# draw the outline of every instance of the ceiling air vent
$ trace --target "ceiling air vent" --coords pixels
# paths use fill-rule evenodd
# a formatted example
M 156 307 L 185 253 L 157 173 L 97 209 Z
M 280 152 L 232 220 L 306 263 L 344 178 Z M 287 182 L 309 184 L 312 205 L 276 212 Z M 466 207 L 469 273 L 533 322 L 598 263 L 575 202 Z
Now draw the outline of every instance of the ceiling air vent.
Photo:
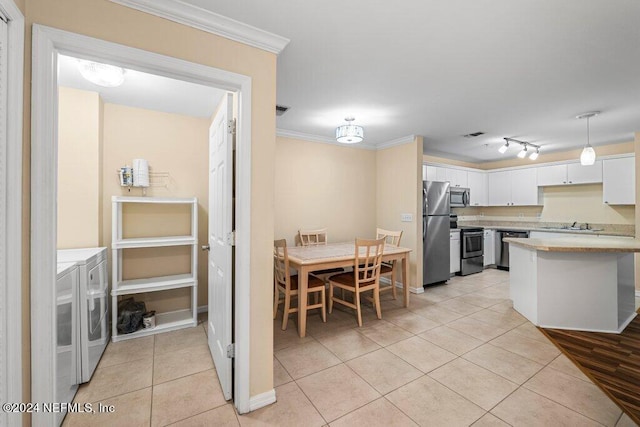
M 281 116 L 285 114 L 288 110 L 291 107 L 288 107 L 280 105 L 276 105 L 276 114 L 277 116 Z
M 464 135 L 463 136 L 463 137 L 468 138 L 472 138 L 480 136 L 484 134 L 484 132 L 473 132 L 475 133 L 471 133 Z

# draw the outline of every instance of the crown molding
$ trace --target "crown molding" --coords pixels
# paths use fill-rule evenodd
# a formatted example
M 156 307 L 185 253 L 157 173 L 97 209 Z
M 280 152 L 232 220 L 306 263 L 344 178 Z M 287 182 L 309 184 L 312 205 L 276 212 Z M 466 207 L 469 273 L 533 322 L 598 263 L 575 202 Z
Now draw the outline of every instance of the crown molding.
M 349 144 L 339 143 L 335 139 L 317 135 L 282 129 L 276 129 L 276 135 L 280 137 L 284 137 L 302 140 L 312 142 L 322 143 L 344 147 L 363 149 L 370 150 L 377 150 L 376 146 L 364 143 Z
M 109 0 L 112 2 L 185 25 L 273 53 L 277 55 L 287 46 L 290 40 L 286 38 L 260 29 L 210 11 L 184 2 L 180 0 Z
M 386 142 L 378 144 L 376 147 L 377 150 L 380 150 L 409 143 L 410 143 L 414 141 L 416 137 L 415 135 L 410 135 L 403 137 L 399 138 Z
M 335 139 L 317 135 L 282 129 L 276 129 L 276 135 L 280 137 L 284 137 L 304 140 L 306 141 L 323 143 L 345 147 L 364 149 L 377 151 L 380 150 L 413 142 L 417 136 L 414 135 L 410 135 L 386 142 L 374 145 L 365 143 L 351 144 L 345 144 L 337 142 Z

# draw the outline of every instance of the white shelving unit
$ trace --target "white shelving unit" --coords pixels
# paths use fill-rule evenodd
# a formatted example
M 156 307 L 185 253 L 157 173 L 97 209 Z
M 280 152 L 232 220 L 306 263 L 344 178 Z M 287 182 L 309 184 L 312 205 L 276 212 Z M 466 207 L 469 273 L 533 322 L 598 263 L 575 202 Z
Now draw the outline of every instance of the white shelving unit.
M 115 342 L 193 326 L 197 325 L 197 260 L 198 207 L 197 198 L 128 197 L 124 196 L 112 196 L 112 203 L 112 318 L 112 340 Z M 123 238 L 123 205 L 132 203 L 151 204 L 174 204 L 191 205 L 191 234 L 183 236 L 144 237 Z M 118 297 L 142 293 L 165 291 L 180 288 L 191 288 L 191 308 L 163 313 L 156 313 L 156 326 L 151 329 L 141 329 L 135 332 L 127 334 L 118 334 L 117 328 L 118 308 Z M 123 280 L 122 275 L 123 249 L 171 247 L 169 246 L 191 246 L 191 273 L 130 280 Z

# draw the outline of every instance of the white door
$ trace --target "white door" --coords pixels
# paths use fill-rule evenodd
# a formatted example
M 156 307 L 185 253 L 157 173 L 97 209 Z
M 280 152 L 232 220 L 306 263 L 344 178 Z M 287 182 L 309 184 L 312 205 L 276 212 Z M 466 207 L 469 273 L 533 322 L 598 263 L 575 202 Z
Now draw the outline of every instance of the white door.
M 232 359 L 228 354 L 228 350 L 232 343 L 232 292 L 233 196 L 233 138 L 231 122 L 232 118 L 232 94 L 225 94 L 209 130 L 209 204 L 208 243 L 209 247 L 208 264 L 208 343 L 224 395 L 227 400 L 232 399 Z

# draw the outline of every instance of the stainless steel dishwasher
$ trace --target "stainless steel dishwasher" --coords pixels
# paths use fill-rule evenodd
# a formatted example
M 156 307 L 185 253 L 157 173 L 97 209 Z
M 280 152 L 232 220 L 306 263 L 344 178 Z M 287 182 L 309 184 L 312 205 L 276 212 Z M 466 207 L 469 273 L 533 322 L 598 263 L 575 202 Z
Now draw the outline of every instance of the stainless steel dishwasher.
M 529 231 L 498 230 L 497 233 L 498 233 L 499 243 L 496 247 L 496 265 L 498 269 L 505 270 L 509 271 L 509 243 L 502 240 L 507 237 L 518 238 L 529 238 Z

